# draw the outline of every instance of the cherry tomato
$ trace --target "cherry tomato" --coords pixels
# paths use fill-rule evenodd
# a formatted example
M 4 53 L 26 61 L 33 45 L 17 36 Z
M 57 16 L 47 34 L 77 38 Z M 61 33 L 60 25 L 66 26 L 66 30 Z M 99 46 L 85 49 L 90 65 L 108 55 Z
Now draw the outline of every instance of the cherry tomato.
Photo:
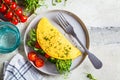
M 4 18 L 11 19 L 13 15 L 12 11 L 8 11 L 4 16 L 6 17 Z
M 20 21 L 24 23 L 25 22 L 26 22 L 28 17 L 24 15 L 21 15 L 20 17 Z
M 17 8 L 15 11 L 15 13 L 17 16 L 21 16 L 22 14 L 22 9 L 21 8 Z
M 11 10 L 14 10 L 17 6 L 16 2 L 11 2 L 10 7 Z
M 34 61 L 38 59 L 38 58 L 37 54 L 33 51 L 32 51 L 28 53 L 28 58 L 30 61 Z
M 18 23 L 18 19 L 15 17 L 13 17 L 13 18 L 10 22 L 14 24 L 15 25 L 19 24 Z
M 44 64 L 44 63 L 43 59 L 40 58 L 34 61 L 36 62 L 34 63 L 37 68 L 38 66 L 38 68 L 43 66 Z
M 39 48 L 41 48 L 38 43 L 37 41 L 35 44 L 35 48 L 41 49 Z
M 7 7 L 3 4 L 1 4 L 0 7 L 0 12 L 2 12 L 2 13 L 6 11 Z
M 4 0 L 5 3 L 8 4 L 10 3 L 10 0 Z
M 47 54 L 45 54 L 45 58 L 49 58 L 51 57 Z

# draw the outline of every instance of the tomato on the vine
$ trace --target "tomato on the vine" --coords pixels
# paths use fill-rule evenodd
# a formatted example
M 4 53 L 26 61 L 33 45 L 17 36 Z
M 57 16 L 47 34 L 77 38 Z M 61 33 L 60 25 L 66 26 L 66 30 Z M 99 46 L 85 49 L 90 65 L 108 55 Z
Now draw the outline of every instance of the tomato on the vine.
M 0 12 L 2 12 L 2 13 L 6 11 L 7 9 L 7 7 L 3 4 L 1 4 L 0 7 Z
M 17 24 L 20 22 L 24 23 L 25 22 L 26 22 L 28 17 L 27 16 L 23 14 L 23 11 L 21 7 L 16 4 L 18 3 L 14 1 L 16 0 L 0 0 L 0 12 L 4 17 L 5 18 L 10 22 L 16 25 Z
M 15 13 L 17 16 L 21 16 L 22 14 L 22 9 L 21 8 L 17 8 L 15 11 Z
M 8 11 L 4 16 L 6 16 L 4 17 L 8 19 L 12 18 L 13 14 L 12 11 Z
M 14 10 L 17 6 L 16 2 L 11 2 L 10 7 L 10 9 Z
M 21 23 L 22 22 L 26 22 L 28 17 L 24 15 L 21 15 L 20 18 Z
M 19 24 L 18 23 L 18 19 L 15 17 L 13 17 L 13 18 L 10 22 L 14 24 L 15 25 Z
M 5 3 L 8 4 L 10 3 L 10 0 L 4 0 Z

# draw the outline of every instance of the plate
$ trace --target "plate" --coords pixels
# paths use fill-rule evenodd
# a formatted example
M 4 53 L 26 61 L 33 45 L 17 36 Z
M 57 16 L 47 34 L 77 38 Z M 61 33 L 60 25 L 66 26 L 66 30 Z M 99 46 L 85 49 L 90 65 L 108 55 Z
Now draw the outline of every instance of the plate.
M 71 71 L 78 67 L 84 60 L 86 56 L 86 54 L 84 54 L 84 52 L 78 43 L 74 38 L 75 37 L 72 37 L 64 32 L 64 30 L 57 24 L 55 20 L 55 16 L 57 15 L 59 11 L 61 11 L 66 18 L 71 24 L 72 26 L 73 24 L 74 28 L 73 26 L 74 30 L 78 37 L 81 41 L 83 44 L 84 45 L 88 48 L 89 48 L 89 37 L 88 32 L 85 25 L 84 24 L 79 17 L 78 17 L 74 14 L 68 11 L 63 10 L 53 10 L 49 11 L 43 12 L 35 17 L 28 26 L 25 32 L 24 39 L 24 47 L 26 56 L 27 56 L 29 51 L 31 51 L 31 48 L 26 45 L 26 41 L 29 39 L 28 34 L 30 30 L 36 27 L 39 21 L 42 17 L 47 17 L 54 26 L 64 35 L 65 35 L 65 36 L 71 43 L 79 48 L 82 52 L 83 53 L 82 56 L 77 57 L 76 59 L 72 60 L 72 64 L 70 69 Z M 43 67 L 39 68 L 37 68 L 40 71 L 49 75 L 55 75 L 59 74 L 56 69 L 55 65 L 47 61 Z M 36 68 L 33 64 L 31 63 L 35 68 Z

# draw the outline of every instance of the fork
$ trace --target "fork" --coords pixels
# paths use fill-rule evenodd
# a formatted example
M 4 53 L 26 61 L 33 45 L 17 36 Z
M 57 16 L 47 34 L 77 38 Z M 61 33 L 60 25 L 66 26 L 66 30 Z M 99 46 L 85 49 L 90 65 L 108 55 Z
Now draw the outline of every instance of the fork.
M 59 12 L 56 17 L 56 20 L 58 24 L 62 27 L 64 31 L 70 35 L 72 35 L 79 43 L 85 51 L 87 53 L 88 57 L 93 65 L 96 69 L 100 69 L 102 66 L 103 65 L 101 61 L 92 53 L 86 48 L 78 38 L 75 32 L 74 31 L 73 27 L 72 26 L 66 19 L 62 13 L 63 12 Z

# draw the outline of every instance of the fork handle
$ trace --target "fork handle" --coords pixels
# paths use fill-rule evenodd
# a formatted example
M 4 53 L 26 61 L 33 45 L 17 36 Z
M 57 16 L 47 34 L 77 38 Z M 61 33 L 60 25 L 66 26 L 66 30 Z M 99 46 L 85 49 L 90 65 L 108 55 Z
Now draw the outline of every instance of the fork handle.
M 77 38 L 76 39 L 83 48 L 88 55 L 88 57 L 93 65 L 96 69 L 100 69 L 102 66 L 103 65 L 101 61 L 92 53 L 86 48 L 78 38 L 76 34 L 74 33 L 73 32 L 73 37 Z

